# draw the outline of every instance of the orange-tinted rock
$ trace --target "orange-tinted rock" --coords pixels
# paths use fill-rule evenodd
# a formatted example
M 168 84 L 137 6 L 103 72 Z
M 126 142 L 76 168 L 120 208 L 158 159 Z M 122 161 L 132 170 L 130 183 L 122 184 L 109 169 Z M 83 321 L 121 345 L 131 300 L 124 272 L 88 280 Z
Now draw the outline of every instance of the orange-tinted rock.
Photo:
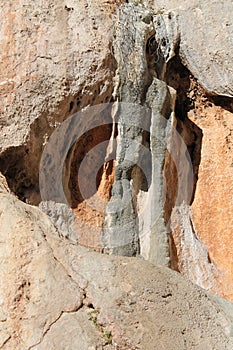
M 233 301 L 233 241 L 232 237 L 233 231 L 233 160 L 232 156 L 233 148 L 233 112 L 232 106 L 226 104 L 225 108 L 207 102 L 200 104 L 196 110 L 189 114 L 190 118 L 201 128 L 203 133 L 201 153 L 201 160 L 199 168 L 197 185 L 194 200 L 192 207 L 193 218 L 197 234 L 205 246 L 208 250 L 210 259 L 215 265 L 219 271 L 218 283 L 221 290 L 221 295 Z
M 69 180 L 68 187 L 69 187 L 68 194 L 70 198 L 70 203 L 75 216 L 75 227 L 76 237 L 79 244 L 99 250 L 102 246 L 101 241 L 101 236 L 104 219 L 104 212 L 111 195 L 111 190 L 114 179 L 114 160 L 106 161 L 108 150 L 109 140 L 112 133 L 112 125 L 105 124 L 88 131 L 78 140 L 70 157 L 68 171 Z
M 172 211 L 170 248 L 171 256 L 171 267 L 179 271 L 195 283 L 212 292 L 233 300 L 233 244 L 232 240 L 233 224 L 233 161 L 232 157 L 233 145 L 233 99 L 220 96 L 216 97 L 207 96 L 205 92 L 184 66 L 176 58 L 168 64 L 167 80 L 169 84 L 174 84 L 178 94 L 176 107 L 177 129 L 186 143 L 193 169 L 193 196 L 190 210 L 181 203 Z M 172 162 L 168 160 L 165 169 L 165 174 L 169 181 L 167 190 L 170 196 L 165 209 L 165 214 L 169 213 L 175 202 L 175 193 L 174 189 L 176 176 Z

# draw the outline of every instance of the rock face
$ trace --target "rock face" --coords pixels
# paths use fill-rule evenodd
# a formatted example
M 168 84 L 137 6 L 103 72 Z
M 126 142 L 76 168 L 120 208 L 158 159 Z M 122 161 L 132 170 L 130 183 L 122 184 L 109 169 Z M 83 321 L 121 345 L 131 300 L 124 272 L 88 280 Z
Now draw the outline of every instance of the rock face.
M 207 47 L 209 60 L 191 54 L 190 48 L 201 54 L 201 50 L 194 46 L 198 41 L 193 40 L 192 33 L 187 28 L 187 13 L 179 8 L 176 15 L 172 12 L 158 13 L 154 17 L 146 11 L 137 19 L 137 10 L 126 5 L 119 14 L 117 36 L 115 45 L 118 69 L 118 97 L 120 101 L 145 103 L 143 94 L 151 83 L 148 93 L 153 97 L 147 96 L 147 106 L 151 108 L 155 120 L 163 104 L 176 112 L 177 122 L 177 129 L 186 144 L 193 170 L 193 194 L 189 202 L 184 187 L 182 198 L 176 198 L 178 185 L 175 181 L 175 171 L 179 172 L 177 182 L 189 181 L 185 177 L 181 177 L 181 167 L 185 168 L 180 154 L 177 160 L 172 153 L 171 165 L 166 159 L 165 150 L 159 151 L 158 142 L 154 149 L 150 148 L 152 160 L 157 169 L 166 161 L 165 175 L 167 184 L 167 200 L 163 209 L 163 195 L 157 195 L 164 185 L 161 175 L 164 169 L 156 173 L 151 169 L 152 182 L 157 185 L 150 188 L 148 196 L 142 195 L 142 190 L 133 201 L 133 189 L 129 182 L 135 182 L 140 190 L 140 175 L 136 171 L 132 176 L 132 164 L 126 165 L 129 158 L 133 164 L 137 163 L 141 149 L 128 150 L 124 143 L 126 139 L 143 144 L 142 132 L 136 135 L 134 129 L 129 131 L 118 128 L 123 142 L 119 142 L 115 181 L 113 188 L 113 195 L 109 204 L 111 215 L 106 212 L 106 223 L 113 227 L 107 245 L 115 244 L 114 254 L 133 255 L 140 251 L 145 258 L 157 263 L 166 264 L 170 261 L 171 266 L 186 275 L 194 282 L 206 289 L 226 297 L 232 300 L 233 283 L 232 278 L 232 247 L 229 235 L 232 231 L 232 189 L 228 179 L 233 178 L 230 153 L 232 141 L 232 104 L 231 99 L 210 97 L 207 93 L 228 95 L 232 93 L 225 87 L 232 86 L 217 74 L 216 61 L 210 57 L 216 57 L 217 48 L 213 43 Z M 163 91 L 154 75 L 163 80 L 177 91 L 176 107 L 164 100 L 161 104 L 157 102 L 155 110 L 149 100 L 160 101 L 159 93 Z M 169 141 L 180 153 L 181 147 L 166 131 L 166 126 L 159 123 L 159 134 L 155 135 L 161 141 L 162 133 L 166 134 L 163 144 L 168 148 Z M 215 136 L 217 127 L 211 127 L 210 119 L 219 120 L 218 125 L 222 125 L 218 140 L 211 139 L 210 128 Z M 199 13 L 204 17 L 210 13 L 203 7 L 194 11 L 190 5 L 190 10 L 194 17 Z M 136 215 L 140 207 L 140 195 L 146 214 L 145 218 Z M 124 206 L 127 201 L 131 202 L 131 208 L 124 209 L 115 217 L 115 212 Z M 221 58 L 225 62 L 221 67 L 228 70 L 231 63 L 223 58 L 225 53 L 224 49 Z M 121 236 L 129 238 L 130 245 L 123 248 L 120 244 L 123 240 Z M 127 118 L 127 110 L 119 111 L 120 119 Z M 142 235 L 145 222 L 150 231 L 149 235 Z M 173 210 L 170 230 L 165 224 Z M 202 69 L 196 70 L 197 66 L 192 64 L 194 57 L 197 64 L 202 63 Z M 216 21 L 215 28 L 222 32 L 222 23 Z M 128 51 L 124 52 L 127 38 L 133 37 L 133 41 L 128 41 Z M 144 47 L 147 41 L 148 51 L 139 51 L 138 47 Z M 127 65 L 127 55 L 133 51 L 133 57 Z M 168 235 L 171 231 L 170 252 L 168 245 Z M 153 122 L 150 121 L 150 134 L 153 135 Z M 137 120 L 136 109 L 130 116 Z M 156 220 L 155 215 L 160 216 L 160 225 Z M 202 84 L 205 90 L 197 83 L 195 77 Z M 153 96 L 153 83 L 157 86 Z M 218 8 L 220 12 L 223 6 L 220 2 Z M 157 225 L 150 225 L 151 218 Z M 121 22 L 127 24 L 121 30 Z M 214 158 L 210 160 L 210 154 L 215 154 Z M 229 234 L 224 231 L 227 224 Z M 175 160 L 176 170 L 172 168 Z M 131 28 L 131 17 L 134 24 Z M 213 63 L 209 69 L 209 61 Z M 109 234 L 109 228 L 104 232 Z M 232 6 L 226 2 L 225 6 Z M 153 208 L 153 199 L 156 204 Z M 187 207 L 192 204 L 191 210 Z M 136 122 L 138 127 L 141 122 Z M 227 79 L 231 79 L 230 73 Z M 148 198 L 150 203 L 147 207 Z M 130 151 L 134 156 L 129 155 Z
M 7 350 L 44 349 L 116 349 L 194 349 L 232 349 L 232 339 L 231 306 L 222 301 L 217 301 L 176 273 L 164 267 L 157 267 L 138 258 L 111 257 L 93 252 L 73 244 L 69 240 L 59 237 L 49 218 L 38 209 L 22 203 L 11 194 L 1 193 L 0 209 L 1 263 L 0 277 L 1 283 L 0 293 L 1 297 L 0 314 L 1 319 L 0 336 L 0 347 Z
M 212 101 L 207 99 L 201 102 L 199 97 L 194 110 L 189 113 L 190 118 L 203 130 L 201 160 L 198 174 L 199 178 L 197 184 L 194 200 L 192 206 L 193 219 L 196 232 L 208 250 L 210 259 L 218 269 L 218 283 L 221 291 L 221 295 L 233 301 L 233 261 L 232 257 L 233 247 L 231 237 L 231 233 L 233 229 L 233 220 L 232 216 L 233 208 L 233 192 L 232 181 L 228 180 L 233 178 L 232 156 L 233 144 L 233 120 L 232 116 L 233 111 L 231 101 L 222 99 L 220 106 L 217 100 L 215 105 Z
M 68 341 L 74 345 L 82 338 L 83 348 L 96 344 L 99 348 L 112 339 L 121 348 L 146 348 L 150 335 L 147 329 L 159 339 L 163 339 L 163 327 L 158 331 L 146 312 L 142 323 L 130 323 L 127 306 L 131 315 L 134 311 L 134 299 L 139 301 L 142 294 L 149 301 L 149 294 L 136 285 L 136 270 L 147 287 L 154 289 L 152 302 L 160 309 L 155 297 L 160 281 L 162 274 L 187 288 L 193 296 L 197 308 L 205 305 L 216 320 L 207 326 L 207 318 L 192 319 L 201 326 L 191 333 L 192 324 L 177 341 L 176 348 L 220 348 L 221 342 L 229 347 L 222 328 L 218 331 L 215 324 L 228 325 L 224 312 L 219 320 L 211 301 L 204 303 L 204 294 L 170 271 L 154 267 L 138 258 L 134 260 L 100 256 L 77 247 L 76 243 L 115 255 L 140 256 L 153 263 L 171 267 L 205 289 L 233 301 L 233 248 L 231 234 L 233 229 L 232 144 L 233 131 L 232 68 L 232 1 L 211 1 L 207 4 L 196 1 L 104 1 L 52 1 L 32 3 L 3 0 L 1 4 L 0 48 L 1 52 L 0 79 L 0 171 L 6 176 L 9 187 L 3 181 L 0 186 L 2 197 L 1 205 L 3 214 L 0 218 L 5 236 L 2 251 L 3 281 L 8 287 L 2 298 L 6 303 L 2 310 L 3 330 L 1 343 L 7 348 L 48 348 L 53 341 L 55 349 L 63 343 L 58 333 L 61 328 L 78 330 Z M 49 219 L 38 210 L 27 207 L 8 194 L 11 190 L 24 202 L 37 205 L 49 215 L 60 234 L 70 241 L 59 238 Z M 177 335 L 188 320 L 184 317 L 187 295 L 179 291 L 182 298 L 180 309 L 175 309 L 183 318 Z M 111 286 L 106 287 L 106 313 L 100 303 L 106 281 L 111 279 Z M 94 269 L 87 260 L 92 258 L 100 268 L 101 273 L 94 278 Z M 122 335 L 126 325 L 130 329 L 137 326 L 138 334 Z M 207 335 L 197 344 L 189 339 L 199 338 L 202 325 Z M 162 320 L 167 336 L 171 332 L 165 315 Z M 146 269 L 155 275 L 155 281 L 150 285 Z M 175 301 L 174 282 L 172 295 L 161 299 Z M 73 271 L 70 259 L 79 260 Z M 129 307 L 121 298 L 129 295 Z M 60 300 L 59 289 L 64 290 L 64 300 Z M 20 231 L 20 237 L 13 232 L 14 225 Z M 110 296 L 116 292 L 117 297 L 111 304 Z M 197 295 L 201 295 L 202 304 L 196 303 Z M 148 305 L 144 305 L 136 312 L 144 312 Z M 50 293 L 47 299 L 42 298 L 48 288 Z M 164 348 L 169 349 L 168 340 L 164 339 Z M 40 271 L 44 271 L 44 277 L 36 278 Z M 121 274 L 125 277 L 129 285 L 122 280 Z M 134 296 L 131 291 L 140 288 Z M 46 317 L 40 312 L 46 308 Z M 118 307 L 121 311 L 117 322 Z
M 233 5 L 231 0 L 227 0 L 221 1 L 211 0 L 207 3 L 196 0 L 184 1 L 180 0 L 176 1 L 172 0 L 160 0 L 156 1 L 146 0 L 142 3 L 157 12 L 164 12 L 168 11 L 177 13 L 178 17 L 180 40 L 180 52 L 184 61 L 193 75 L 195 76 L 208 93 L 231 97 L 233 96 L 232 85 L 233 80 L 232 65 L 233 48 L 232 41 L 232 17 Z M 161 24 L 168 23 L 168 15 L 165 14 Z
M 7 182 L 4 176 L 0 173 L 0 191 L 1 193 L 5 193 L 10 192 L 9 188 L 8 187 Z
M 188 276 L 194 282 L 206 289 L 232 300 L 233 281 L 232 276 L 232 245 L 228 232 L 232 232 L 232 194 L 232 186 L 229 181 L 233 176 L 233 171 L 231 158 L 232 146 L 232 99 L 221 96 L 211 96 L 179 61 L 174 57 L 167 66 L 167 83 L 174 87 L 178 93 L 176 108 L 176 115 L 179 119 L 177 125 L 179 132 L 187 145 L 193 165 L 194 181 L 194 190 L 190 210 L 188 208 L 183 211 L 183 205 L 174 208 L 172 216 L 174 220 L 171 224 L 171 236 L 175 243 L 173 258 L 179 264 L 175 268 Z M 208 250 L 208 258 L 204 258 L 201 251 Z M 184 64 L 188 64 L 182 56 L 181 45 L 180 54 Z M 187 261 L 192 262 L 187 271 Z M 191 273 L 198 267 L 199 273 Z M 204 247 L 197 248 L 201 241 Z M 189 233 L 194 232 L 186 237 L 186 244 L 184 236 Z M 170 172 L 174 166 L 170 163 Z M 191 221 L 191 226 L 184 224 Z
M 0 42 L 1 60 L 0 73 L 1 79 L 0 87 L 1 91 L 0 107 L 1 115 L 1 148 L 0 169 L 6 175 L 11 188 L 22 198 L 36 204 L 40 201 L 38 183 L 38 173 L 40 157 L 45 143 L 55 128 L 70 115 L 86 105 L 110 101 L 112 92 L 112 79 L 114 75 L 114 60 L 112 56 L 107 35 L 111 36 L 110 27 L 112 23 L 111 16 L 118 2 L 112 1 L 101 1 L 96 5 L 87 1 L 78 2 L 61 0 L 56 2 L 50 1 L 44 2 L 40 1 L 32 5 L 29 1 L 19 2 L 1 1 L 1 38 Z
M 118 85 L 116 91 L 116 98 L 122 102 L 116 110 L 118 129 L 118 137 L 116 153 L 115 178 L 112 190 L 112 196 L 106 211 L 104 233 L 104 240 L 105 246 L 111 253 L 132 256 L 141 253 L 156 263 L 167 265 L 169 260 L 168 239 L 163 219 L 162 206 L 162 189 L 163 185 L 162 176 L 162 169 L 166 151 L 166 147 L 172 122 L 171 114 L 173 102 L 173 97 L 166 85 L 158 80 L 153 78 L 148 66 L 147 57 L 150 53 L 145 48 L 149 39 L 153 36 L 155 30 L 151 13 L 125 4 L 118 13 L 115 47 L 118 69 L 117 73 Z M 138 216 L 139 206 L 143 206 L 144 215 Z M 139 106 L 146 103 L 148 110 L 143 111 Z M 141 175 L 140 171 L 144 171 L 144 179 Z M 128 64 L 124 63 L 128 57 Z M 156 219 L 152 213 L 156 213 Z M 142 199 L 140 204 L 140 195 Z
M 190 3 L 188 9 L 180 11 L 179 22 L 181 36 L 180 47 L 182 57 L 190 70 L 207 92 L 215 94 L 233 97 L 232 82 L 233 82 L 232 63 L 232 37 L 231 33 L 233 4 L 230 0 L 224 1 L 210 1 L 208 4 L 204 2 L 195 6 Z M 187 21 L 189 16 L 191 16 L 191 20 Z

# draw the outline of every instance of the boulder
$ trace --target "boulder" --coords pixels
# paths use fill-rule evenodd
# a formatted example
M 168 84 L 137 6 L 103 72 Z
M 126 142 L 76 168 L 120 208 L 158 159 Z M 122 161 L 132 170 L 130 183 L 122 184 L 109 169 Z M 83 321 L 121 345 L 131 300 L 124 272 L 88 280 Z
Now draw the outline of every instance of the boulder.
M 204 291 L 187 280 L 179 274 L 164 267 L 155 266 L 139 258 L 132 258 L 108 256 L 96 253 L 72 243 L 68 240 L 59 236 L 50 219 L 37 208 L 23 203 L 10 194 L 0 193 L 0 233 L 1 247 L 0 294 L 1 298 L 0 311 L 0 347 L 5 350 L 18 350 L 33 349 L 37 350 L 52 349 L 57 350 L 78 348 L 83 350 L 98 349 L 169 349 L 206 349 L 215 350 L 232 349 L 232 313 L 222 300 L 223 306 Z

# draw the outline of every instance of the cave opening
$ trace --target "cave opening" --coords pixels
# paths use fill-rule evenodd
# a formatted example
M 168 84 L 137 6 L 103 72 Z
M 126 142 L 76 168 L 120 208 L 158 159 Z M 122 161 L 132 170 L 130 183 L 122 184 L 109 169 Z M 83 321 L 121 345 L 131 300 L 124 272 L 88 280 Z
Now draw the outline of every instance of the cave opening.
M 84 133 L 75 143 L 67 155 L 63 170 L 63 185 L 66 196 L 75 216 L 76 230 L 78 235 L 77 239 L 80 245 L 91 247 L 97 250 L 101 248 L 100 238 L 104 219 L 104 214 L 106 206 L 111 197 L 111 191 L 114 180 L 117 125 L 114 125 L 114 132 L 113 129 L 113 123 L 98 126 L 91 129 Z
M 83 135 L 76 143 L 72 152 L 72 158 L 70 162 L 70 171 L 69 186 L 71 203 L 70 204 L 73 209 L 86 199 L 92 197 L 101 186 L 104 172 L 107 178 L 111 177 L 113 170 L 113 160 L 106 161 L 107 150 L 112 131 L 112 125 L 104 125 L 93 129 Z M 109 199 L 111 187 L 109 182 L 106 189 L 105 195 L 102 193 L 103 198 Z M 104 147 L 98 147 L 94 150 L 95 147 L 101 144 L 102 142 Z M 81 166 L 86 168 L 82 170 L 82 176 L 80 173 Z M 80 188 L 81 185 L 83 187 L 83 191 Z M 95 179 L 93 179 L 93 175 L 95 175 Z M 86 190 L 85 193 L 82 192 Z

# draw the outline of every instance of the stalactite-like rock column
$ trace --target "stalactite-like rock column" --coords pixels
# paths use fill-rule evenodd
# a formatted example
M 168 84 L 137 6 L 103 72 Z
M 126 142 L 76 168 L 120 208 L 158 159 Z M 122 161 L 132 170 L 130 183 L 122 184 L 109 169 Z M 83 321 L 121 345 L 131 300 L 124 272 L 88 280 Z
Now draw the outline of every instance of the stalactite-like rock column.
M 157 264 L 169 265 L 169 256 L 168 237 L 164 220 L 163 197 L 163 167 L 167 145 L 169 141 L 172 121 L 172 111 L 174 103 L 174 96 L 165 83 L 155 78 L 155 71 L 152 72 L 147 60 L 147 44 L 149 40 L 155 33 L 152 15 L 141 7 L 126 5 L 119 8 L 114 49 L 118 65 L 115 90 L 117 125 L 118 131 L 115 178 L 112 190 L 112 196 L 106 210 L 103 238 L 106 252 L 114 254 L 132 256 L 140 253 L 146 258 Z

